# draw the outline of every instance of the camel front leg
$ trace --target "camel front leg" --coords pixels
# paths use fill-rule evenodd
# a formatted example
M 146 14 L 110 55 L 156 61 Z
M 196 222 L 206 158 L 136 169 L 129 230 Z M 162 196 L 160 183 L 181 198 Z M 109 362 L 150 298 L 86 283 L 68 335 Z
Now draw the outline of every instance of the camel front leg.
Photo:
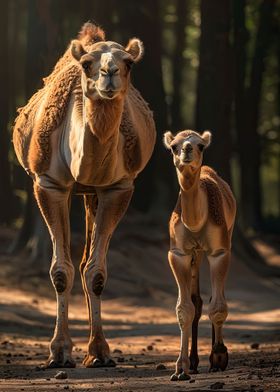
M 190 369 L 191 373 L 196 374 L 198 373 L 197 367 L 198 369 L 199 360 L 197 347 L 198 329 L 198 324 L 201 317 L 203 303 L 202 299 L 200 295 L 199 276 L 199 269 L 203 254 L 202 252 L 197 252 L 192 260 L 191 273 L 192 271 L 191 290 L 191 298 L 193 303 L 195 307 L 195 314 L 194 319 L 192 325 L 192 340 L 190 356 Z
M 190 380 L 189 371 L 190 363 L 188 355 L 189 355 L 189 344 L 190 330 L 195 314 L 195 308 L 191 299 L 191 266 L 192 256 L 184 254 L 178 249 L 171 249 L 168 255 L 169 262 L 178 286 L 178 300 L 176 308 L 177 317 L 181 332 L 181 341 L 180 354 L 176 363 L 176 371 L 171 377 L 171 381 L 184 380 Z
M 70 251 L 70 236 L 69 213 L 69 200 L 70 194 L 69 190 L 61 189 L 49 189 L 46 187 L 42 187 L 35 183 L 34 188 L 35 196 L 38 204 L 49 230 L 53 245 L 53 256 L 50 271 L 51 280 L 56 292 L 57 306 L 57 313 L 56 324 L 53 337 L 50 343 L 50 355 L 45 367 L 75 367 L 75 363 L 71 355 L 73 345 L 68 328 L 68 304 L 70 292 L 72 288 L 74 277 L 74 268 L 71 260 Z
M 126 211 L 133 193 L 133 185 L 131 183 L 116 185 L 108 189 L 101 190 L 97 190 L 98 204 L 96 216 L 92 234 L 90 252 L 88 260 L 83 272 L 84 278 L 89 304 L 90 337 L 88 347 L 88 352 L 83 362 L 86 367 L 100 367 L 102 366 L 111 367 L 116 365 L 110 356 L 109 346 L 105 338 L 102 327 L 101 314 L 101 301 L 100 297 L 107 279 L 107 274 L 106 255 L 111 237 L 117 225 Z
M 226 251 L 222 250 L 212 255 L 208 256 L 210 266 L 210 270 L 212 290 L 212 294 L 211 301 L 209 305 L 209 317 L 212 323 L 212 349 L 209 360 L 210 360 L 210 367 L 209 371 L 225 370 L 228 363 L 228 355 L 227 348 L 224 344 L 222 331 L 224 322 L 226 320 L 228 313 L 228 309 L 224 294 L 224 290 L 230 259 L 230 251 Z

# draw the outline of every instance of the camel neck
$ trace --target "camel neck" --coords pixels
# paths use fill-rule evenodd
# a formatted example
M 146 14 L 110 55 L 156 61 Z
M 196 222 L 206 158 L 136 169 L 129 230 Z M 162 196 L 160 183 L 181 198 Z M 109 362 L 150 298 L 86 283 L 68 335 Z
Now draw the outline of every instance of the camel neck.
M 189 173 L 179 174 L 179 180 L 181 192 L 181 205 L 182 213 L 181 218 L 184 224 L 189 230 L 194 231 L 199 231 L 204 223 L 205 212 L 203 208 L 204 202 L 204 196 L 203 192 L 200 187 L 200 169 L 195 173 Z
M 91 131 L 98 139 L 99 143 L 104 144 L 109 140 L 116 139 L 113 137 L 118 137 L 119 133 L 119 128 L 122 116 L 124 104 L 124 98 L 116 98 L 112 100 L 104 100 L 100 99 L 92 100 L 86 98 L 86 121 Z

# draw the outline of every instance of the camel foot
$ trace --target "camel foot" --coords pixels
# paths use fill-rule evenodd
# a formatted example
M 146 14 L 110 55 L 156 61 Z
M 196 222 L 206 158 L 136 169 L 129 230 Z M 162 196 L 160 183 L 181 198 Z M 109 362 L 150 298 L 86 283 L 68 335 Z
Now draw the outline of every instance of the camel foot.
M 171 375 L 170 380 L 171 381 L 178 381 L 178 375 L 175 373 Z
M 84 360 L 83 363 L 87 368 L 92 368 L 111 367 L 116 367 L 116 363 L 112 358 L 108 357 L 104 358 L 106 359 L 101 359 L 93 356 L 91 355 L 87 355 Z
M 209 358 L 210 362 L 210 367 L 209 372 L 216 372 L 220 370 L 223 371 L 227 368 L 228 362 L 228 356 L 227 347 L 222 343 L 215 343 L 213 347 Z
M 58 360 L 51 358 L 45 364 L 40 367 L 43 369 L 62 368 L 74 368 L 76 367 L 76 363 L 75 362 L 72 358 L 68 358 L 64 361 Z
M 198 356 L 194 357 L 190 356 L 189 361 L 190 359 L 190 370 L 189 368 L 190 372 L 188 373 L 193 374 L 197 374 L 199 373 L 197 369 L 198 368 L 199 360 Z
M 178 375 L 178 380 L 181 381 L 190 380 L 191 378 L 189 374 L 186 374 L 184 371 Z
M 181 381 L 190 380 L 191 378 L 189 374 L 187 374 L 183 371 L 179 374 L 175 373 L 170 377 L 170 381 Z

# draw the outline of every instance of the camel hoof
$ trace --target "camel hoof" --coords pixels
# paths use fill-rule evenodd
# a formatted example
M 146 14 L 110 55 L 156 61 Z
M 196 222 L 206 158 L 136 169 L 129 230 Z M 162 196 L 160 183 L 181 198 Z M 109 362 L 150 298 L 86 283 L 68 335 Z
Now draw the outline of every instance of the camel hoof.
M 190 356 L 192 357 L 189 358 L 190 362 L 190 366 L 189 371 L 190 369 L 190 374 L 197 374 L 199 373 L 197 369 L 198 367 L 199 362 L 199 358 L 197 356 L 195 357 Z
M 61 368 L 75 368 L 76 366 L 76 364 L 74 360 L 72 359 L 67 359 L 65 362 L 57 361 L 53 359 L 48 361 L 47 362 L 47 363 L 41 366 L 42 369 L 46 369 Z
M 191 379 L 190 375 L 185 373 L 186 372 L 183 372 L 178 375 L 178 380 L 181 381 L 189 380 Z
M 92 365 L 93 368 L 98 368 L 103 367 L 104 363 L 104 362 L 97 358 L 93 360 Z
M 84 361 L 84 365 L 89 368 L 93 368 L 110 367 L 116 367 L 116 363 L 113 359 L 109 358 L 104 360 L 98 359 L 100 358 L 96 358 L 92 360 L 85 359 L 87 360 Z
M 170 381 L 178 381 L 178 376 L 175 372 L 174 374 L 172 374 L 171 378 L 170 376 Z
M 210 367 L 209 372 L 216 372 L 220 370 L 223 371 L 227 368 L 228 362 L 228 355 L 227 348 L 224 344 L 218 343 L 217 343 L 213 346 L 212 351 L 209 359 L 210 361 Z

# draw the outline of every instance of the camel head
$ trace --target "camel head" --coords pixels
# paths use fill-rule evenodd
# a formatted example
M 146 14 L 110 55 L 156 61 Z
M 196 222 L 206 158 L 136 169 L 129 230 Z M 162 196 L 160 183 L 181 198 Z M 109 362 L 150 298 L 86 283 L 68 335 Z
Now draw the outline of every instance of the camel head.
M 91 99 L 113 99 L 119 97 L 123 97 L 128 88 L 130 80 L 130 72 L 132 65 L 140 60 L 143 55 L 143 44 L 139 39 L 134 38 L 129 41 L 128 46 L 124 47 L 116 42 L 108 41 L 103 41 L 95 43 L 86 51 L 80 40 L 73 40 L 71 44 L 71 53 L 75 60 L 78 61 L 82 69 L 82 87 L 85 95 Z
M 210 145 L 212 136 L 210 131 L 205 131 L 201 134 L 194 131 L 189 130 L 185 130 L 174 135 L 168 130 L 164 135 L 164 143 L 167 148 L 172 151 L 174 164 L 179 171 L 182 172 L 186 169 L 190 169 L 194 172 L 201 167 L 202 162 L 203 158 L 203 151 Z

